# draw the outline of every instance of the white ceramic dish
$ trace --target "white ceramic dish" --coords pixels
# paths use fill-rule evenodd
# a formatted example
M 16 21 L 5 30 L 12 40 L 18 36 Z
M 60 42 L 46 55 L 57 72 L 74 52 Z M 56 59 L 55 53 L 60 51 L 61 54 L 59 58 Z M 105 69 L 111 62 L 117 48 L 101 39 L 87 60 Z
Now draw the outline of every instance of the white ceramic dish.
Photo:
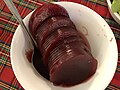
M 116 22 L 120 24 L 120 15 L 117 13 L 113 12 L 111 7 L 112 5 L 110 0 L 107 0 L 108 6 L 110 13 L 115 20 Z
M 56 3 L 64 7 L 65 7 L 69 14 L 72 20 L 75 24 L 78 30 L 79 30 L 85 35 L 88 40 L 90 44 L 93 56 L 98 60 L 98 66 L 97 70 L 95 74 L 91 79 L 86 82 L 72 87 L 66 88 L 53 86 L 52 83 L 51 83 L 38 74 L 33 67 L 28 61 L 25 54 L 26 50 L 29 50 L 32 46 L 26 39 L 26 37 L 23 32 L 21 26 L 19 25 L 15 33 L 12 41 L 10 54 L 11 56 L 11 61 L 14 72 L 18 80 L 23 87 L 24 89 L 29 90 L 104 90 L 110 82 L 112 79 L 116 69 L 117 63 L 117 59 L 118 55 L 116 42 L 113 34 L 110 28 L 103 18 L 92 10 L 82 5 L 76 3 L 68 2 L 58 2 Z M 24 20 L 24 21 L 28 27 L 28 22 L 31 15 L 30 13 Z

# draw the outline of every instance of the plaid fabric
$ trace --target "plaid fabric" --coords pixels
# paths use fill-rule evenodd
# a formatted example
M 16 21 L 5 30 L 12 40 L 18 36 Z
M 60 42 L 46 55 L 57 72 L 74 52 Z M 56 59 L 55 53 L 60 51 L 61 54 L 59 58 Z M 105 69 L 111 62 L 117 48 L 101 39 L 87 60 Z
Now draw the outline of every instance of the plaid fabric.
M 16 20 L 10 12 L 5 4 L 3 0 L 0 0 L 0 90 L 24 90 L 22 86 L 19 83 L 16 78 L 14 74 L 11 66 L 10 55 L 10 47 L 12 38 L 16 29 L 18 25 L 17 21 Z M 107 90 L 120 90 L 120 25 L 119 25 L 114 21 L 109 12 L 108 9 L 107 5 L 106 0 L 67 0 L 74 2 L 79 3 L 91 8 L 92 9 L 102 16 L 107 22 L 110 26 L 113 31 L 114 34 L 116 38 L 118 47 L 119 54 L 118 65 L 114 77 L 111 82 L 106 89 Z M 27 15 L 38 6 L 42 4 L 43 3 L 39 1 L 41 0 L 13 0 L 19 12 L 23 19 L 26 15 Z M 63 1 L 68 1 L 66 0 L 60 0 Z M 53 0 L 56 1 L 60 1 L 58 0 Z

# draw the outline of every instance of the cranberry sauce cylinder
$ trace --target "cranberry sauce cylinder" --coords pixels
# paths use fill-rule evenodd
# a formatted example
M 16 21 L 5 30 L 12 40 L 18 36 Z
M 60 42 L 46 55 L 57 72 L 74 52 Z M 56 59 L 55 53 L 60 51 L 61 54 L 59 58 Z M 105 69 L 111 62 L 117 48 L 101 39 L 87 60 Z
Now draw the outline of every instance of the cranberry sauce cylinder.
M 97 66 L 97 60 L 92 56 L 91 51 L 89 46 L 88 48 L 88 43 L 85 38 L 86 37 L 80 36 L 83 34 L 80 34 L 71 20 L 66 10 L 62 7 L 60 5 L 47 3 L 35 10 L 30 19 L 29 24 L 30 31 L 33 36 L 37 42 L 39 51 L 41 52 L 42 58 L 43 63 L 49 73 L 51 83 L 52 81 L 54 85 L 60 86 L 67 87 L 79 84 L 86 81 L 87 80 L 96 72 Z

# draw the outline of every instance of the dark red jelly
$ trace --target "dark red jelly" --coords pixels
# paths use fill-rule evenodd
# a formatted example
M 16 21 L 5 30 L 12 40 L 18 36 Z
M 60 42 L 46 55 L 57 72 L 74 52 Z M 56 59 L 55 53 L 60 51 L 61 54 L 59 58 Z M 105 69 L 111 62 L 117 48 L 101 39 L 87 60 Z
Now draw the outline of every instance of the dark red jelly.
M 43 63 L 42 55 L 41 54 L 38 48 L 34 48 L 34 49 L 33 62 L 32 60 L 33 64 L 33 65 L 40 75 L 41 75 L 48 80 L 50 80 L 49 71 L 48 70 Z
M 48 57 L 51 51 L 56 47 L 57 43 L 61 42 L 61 40 L 63 40 L 68 37 L 73 36 L 77 36 L 78 32 L 77 34 L 77 31 L 71 28 L 67 28 L 65 27 L 63 28 L 57 29 L 54 33 L 47 37 L 45 42 L 42 47 L 43 49 L 42 48 L 43 52 L 42 51 L 43 55 L 43 58 L 46 63 L 48 61 Z
M 88 77 L 95 73 L 96 69 L 95 67 L 97 66 L 97 62 L 92 56 L 91 58 L 91 54 L 87 53 L 87 51 L 85 51 L 81 43 L 79 42 L 72 42 L 72 43 L 60 45 L 62 46 L 58 48 L 59 52 L 57 53 L 52 54 L 52 60 L 50 57 L 49 63 L 49 67 L 50 79 L 55 85 L 66 86 L 70 86 L 78 84 L 81 82 L 85 81 L 83 80 L 90 78 Z
M 57 62 L 53 67 L 51 72 L 54 72 L 50 74 L 50 80 L 55 84 L 53 85 L 66 86 L 72 86 L 83 82 L 90 78 L 95 72 L 96 70 L 97 65 L 97 61 L 93 58 L 91 58 L 91 59 L 87 57 L 84 55 L 77 55 L 64 62 L 60 62 L 62 61 Z M 66 59 L 66 57 L 62 58 L 65 59 Z
M 96 72 L 97 66 L 97 60 L 92 56 L 91 52 L 90 47 L 86 39 L 82 34 L 78 32 L 75 26 L 72 21 L 71 21 L 67 12 L 64 8 L 56 4 L 45 4 L 40 8 L 35 11 L 32 16 L 30 20 L 31 23 L 32 21 L 32 26 L 30 26 L 32 35 L 33 35 L 38 45 L 38 49 L 36 50 L 40 51 L 41 54 L 36 54 L 36 52 L 33 59 L 33 63 L 38 72 L 46 78 L 50 80 L 55 85 L 64 86 L 62 87 L 67 87 L 79 84 L 87 80 Z M 41 59 L 42 57 L 42 61 Z
M 34 12 L 34 15 L 32 16 L 34 16 L 32 20 L 33 21 L 32 24 L 31 31 L 33 34 L 33 36 L 36 31 L 39 25 L 41 25 L 45 20 L 54 16 L 62 16 L 69 17 L 68 13 L 67 12 L 64 8 L 59 5 L 55 4 L 44 4 L 43 6 L 36 10 L 36 15 Z
M 65 17 L 55 16 L 57 17 L 53 17 L 45 21 L 38 29 L 35 35 L 36 40 L 41 42 L 39 42 L 39 43 L 41 47 L 44 42 L 45 42 L 46 38 L 48 35 L 53 33 L 53 31 L 58 29 L 62 27 L 68 27 L 75 28 L 75 26 L 71 20 L 69 18 Z

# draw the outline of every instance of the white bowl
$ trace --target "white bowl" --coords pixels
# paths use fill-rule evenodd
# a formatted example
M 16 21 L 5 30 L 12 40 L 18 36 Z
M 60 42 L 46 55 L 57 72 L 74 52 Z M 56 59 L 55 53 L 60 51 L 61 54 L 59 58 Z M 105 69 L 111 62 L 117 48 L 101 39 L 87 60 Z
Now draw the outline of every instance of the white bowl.
M 13 69 L 14 72 L 18 80 L 23 87 L 24 89 L 29 90 L 104 90 L 110 82 L 112 79 L 116 69 L 118 56 L 117 47 L 116 43 L 115 38 L 110 28 L 103 18 L 97 14 L 97 13 L 90 9 L 82 5 L 76 3 L 68 2 L 58 2 L 56 3 L 64 7 L 65 7 L 69 14 L 72 20 L 75 24 L 78 30 L 80 30 L 85 36 L 88 40 L 90 44 L 93 56 L 98 60 L 98 66 L 97 70 L 95 74 L 91 79 L 86 82 L 72 87 L 66 88 L 55 86 L 51 83 L 45 79 L 40 75 L 37 72 L 33 67 L 28 61 L 25 54 L 26 50 L 31 50 L 29 49 L 33 47 L 32 46 L 26 38 L 28 36 L 25 36 L 20 25 L 18 27 L 15 33 L 12 41 L 10 54 L 11 56 L 11 61 Z M 30 17 L 32 13 L 31 12 L 24 20 L 24 21 L 26 24 L 26 26 L 28 26 L 28 22 Z
M 113 12 L 111 7 L 112 5 L 110 0 L 107 0 L 108 6 L 110 13 L 115 20 L 116 22 L 120 24 L 120 15 L 118 13 L 114 12 Z

